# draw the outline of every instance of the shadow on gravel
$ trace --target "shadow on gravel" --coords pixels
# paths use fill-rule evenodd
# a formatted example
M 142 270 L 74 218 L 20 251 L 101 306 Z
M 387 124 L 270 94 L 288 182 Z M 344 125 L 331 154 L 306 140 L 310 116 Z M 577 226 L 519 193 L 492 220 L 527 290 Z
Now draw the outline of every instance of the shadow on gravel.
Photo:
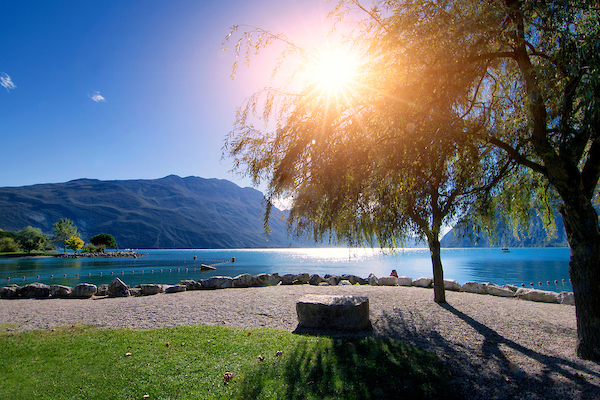
M 418 313 L 406 312 L 396 309 L 392 312 L 384 313 L 375 324 L 376 335 L 401 339 L 410 345 L 418 346 L 438 354 L 444 359 L 452 374 L 452 385 L 460 386 L 460 391 L 466 399 L 561 399 L 600 400 L 600 387 L 589 382 L 584 378 L 583 373 L 598 377 L 598 372 L 590 369 L 582 363 L 575 363 L 567 359 L 545 355 L 506 338 L 496 331 L 481 323 L 472 317 L 448 304 L 439 305 L 457 317 L 473 329 L 483 336 L 483 344 L 479 346 L 468 346 L 468 336 L 464 340 L 450 341 L 445 338 Z M 530 374 L 523 371 L 501 348 L 506 347 L 529 358 L 531 362 L 541 363 L 543 367 L 541 374 Z

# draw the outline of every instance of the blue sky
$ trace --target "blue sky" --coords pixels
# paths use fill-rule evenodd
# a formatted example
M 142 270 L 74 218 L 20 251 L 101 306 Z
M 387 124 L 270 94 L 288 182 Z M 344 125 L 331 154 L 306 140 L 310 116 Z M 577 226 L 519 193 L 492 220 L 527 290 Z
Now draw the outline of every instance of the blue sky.
M 0 161 L 0 186 L 21 186 L 39 183 L 63 182 L 79 178 L 108 179 L 155 179 L 171 174 L 226 179 L 247 187 L 251 183 L 232 174 L 230 160 L 221 160 L 222 141 L 233 125 L 236 107 L 253 91 L 268 83 L 268 61 L 257 60 L 249 69 L 242 69 L 236 82 L 229 78 L 234 56 L 232 52 L 223 53 L 221 44 L 233 25 L 248 24 L 286 34 L 295 40 L 326 31 L 328 26 L 325 16 L 334 4 L 318 0 L 277 0 L 243 1 L 236 0 L 192 1 L 114 1 L 110 0 L 46 1 L 15 0 L 2 3 L 0 30 Z

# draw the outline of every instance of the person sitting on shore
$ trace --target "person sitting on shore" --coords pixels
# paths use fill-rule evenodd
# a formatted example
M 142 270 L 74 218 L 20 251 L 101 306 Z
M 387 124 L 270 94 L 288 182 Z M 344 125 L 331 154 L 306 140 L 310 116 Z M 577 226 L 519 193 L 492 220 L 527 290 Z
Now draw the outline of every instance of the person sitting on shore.
M 398 276 L 397 272 L 394 268 L 389 275 L 397 278 Z

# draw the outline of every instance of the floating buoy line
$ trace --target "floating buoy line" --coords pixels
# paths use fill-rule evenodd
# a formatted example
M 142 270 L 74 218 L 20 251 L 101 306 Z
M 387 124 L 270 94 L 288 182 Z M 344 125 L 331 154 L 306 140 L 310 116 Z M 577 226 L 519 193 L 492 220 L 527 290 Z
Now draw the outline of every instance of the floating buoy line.
M 200 260 L 211 264 L 201 264 L 197 267 L 189 268 L 184 268 L 185 273 L 211 270 L 215 270 L 217 266 L 235 262 L 235 257 L 228 260 L 218 259 L 204 259 Z M 167 273 L 171 274 L 175 272 L 179 274 L 182 270 L 181 266 L 177 268 L 169 268 Z M 184 259 L 178 258 L 161 259 L 160 261 L 181 261 Z M 103 277 L 104 271 L 99 271 L 97 276 Z M 142 275 L 146 273 L 145 269 L 137 272 Z M 66 273 L 61 277 L 64 279 L 70 278 Z M 110 275 L 113 276 L 119 272 L 110 271 Z M 55 276 L 52 273 L 49 278 L 54 281 Z M 164 269 L 160 268 L 157 273 L 164 273 Z M 72 277 L 79 278 L 81 274 L 77 273 Z M 121 270 L 119 275 L 125 275 L 125 270 Z M 24 282 L 28 277 L 23 275 L 21 278 Z M 137 271 L 131 269 L 130 273 L 134 275 Z M 149 270 L 151 274 L 155 274 L 155 269 Z M 197 256 L 193 256 L 193 261 L 198 261 Z M 9 276 L 5 279 L 9 282 L 11 281 L 11 277 Z M 36 279 L 40 280 L 40 275 L 36 275 Z M 92 277 L 92 273 L 88 273 L 87 276 Z

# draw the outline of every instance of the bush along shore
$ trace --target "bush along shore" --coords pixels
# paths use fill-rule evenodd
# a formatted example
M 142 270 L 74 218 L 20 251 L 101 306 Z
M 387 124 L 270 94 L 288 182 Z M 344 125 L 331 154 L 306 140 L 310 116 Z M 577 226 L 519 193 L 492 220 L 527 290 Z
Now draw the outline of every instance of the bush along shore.
M 57 254 L 56 257 L 61 258 L 123 258 L 130 257 L 135 258 L 140 257 L 147 256 L 147 254 L 139 253 L 131 251 L 116 251 L 114 252 L 96 252 L 92 253 L 88 252 L 84 253 L 69 253 Z
M 48 285 L 40 283 L 34 283 L 21 286 L 13 284 L 0 288 L 0 298 L 5 299 L 30 298 L 88 298 L 95 296 L 121 297 L 154 295 L 161 293 L 173 293 L 194 290 L 208 290 L 283 285 L 293 285 L 306 284 L 316 286 L 355 285 L 388 286 L 412 286 L 424 288 L 432 288 L 433 279 L 429 277 L 422 277 L 414 280 L 405 276 L 398 277 L 392 276 L 377 277 L 372 274 L 366 279 L 353 275 L 326 275 L 322 277 L 317 274 L 309 275 L 308 273 L 279 275 L 278 273 L 270 274 L 263 273 L 257 275 L 243 274 L 235 277 L 221 276 L 216 276 L 197 281 L 193 280 L 182 280 L 177 285 L 143 284 L 131 288 L 119 278 L 115 278 L 111 283 L 98 286 L 88 283 L 81 283 L 73 287 L 58 285 Z M 522 288 L 512 285 L 501 286 L 490 283 L 467 282 L 461 285 L 454 280 L 445 280 L 445 289 L 451 291 L 466 292 L 542 302 L 574 305 L 574 298 L 573 293 L 564 291 L 559 293 L 534 289 Z

